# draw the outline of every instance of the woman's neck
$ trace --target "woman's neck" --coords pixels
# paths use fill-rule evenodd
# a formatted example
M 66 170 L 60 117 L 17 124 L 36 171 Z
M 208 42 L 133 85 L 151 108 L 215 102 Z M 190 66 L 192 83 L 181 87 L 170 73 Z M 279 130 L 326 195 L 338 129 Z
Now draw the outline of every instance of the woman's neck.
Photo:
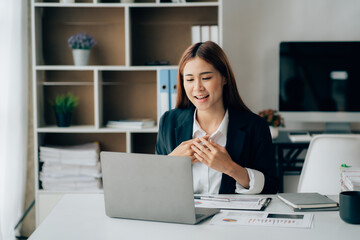
M 210 135 L 216 131 L 221 123 L 224 117 L 226 110 L 223 108 L 219 109 L 216 109 L 211 111 L 207 110 L 208 111 L 203 111 L 197 110 L 196 117 L 197 120 L 202 130 L 203 130 L 208 134 L 206 135 Z

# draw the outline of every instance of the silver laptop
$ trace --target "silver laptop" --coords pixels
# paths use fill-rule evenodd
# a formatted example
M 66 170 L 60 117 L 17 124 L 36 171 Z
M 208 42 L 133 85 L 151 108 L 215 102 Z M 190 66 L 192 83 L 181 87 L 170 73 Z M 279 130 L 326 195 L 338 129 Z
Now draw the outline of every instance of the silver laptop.
M 195 224 L 217 213 L 219 209 L 195 208 L 194 201 L 191 162 L 190 158 L 159 155 L 110 152 L 103 152 L 100 153 L 101 161 L 106 215 L 110 217 L 156 221 L 191 224 Z

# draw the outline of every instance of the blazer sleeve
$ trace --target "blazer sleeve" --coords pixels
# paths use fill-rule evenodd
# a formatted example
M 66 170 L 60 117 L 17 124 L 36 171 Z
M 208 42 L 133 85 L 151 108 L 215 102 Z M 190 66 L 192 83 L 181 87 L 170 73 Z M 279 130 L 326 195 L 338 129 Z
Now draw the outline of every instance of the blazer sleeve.
M 166 143 L 166 138 L 164 129 L 164 125 L 166 121 L 167 116 L 167 112 L 165 112 L 160 119 L 159 126 L 159 128 L 157 136 L 157 140 L 155 148 L 155 153 L 161 155 L 167 155 L 165 143 Z

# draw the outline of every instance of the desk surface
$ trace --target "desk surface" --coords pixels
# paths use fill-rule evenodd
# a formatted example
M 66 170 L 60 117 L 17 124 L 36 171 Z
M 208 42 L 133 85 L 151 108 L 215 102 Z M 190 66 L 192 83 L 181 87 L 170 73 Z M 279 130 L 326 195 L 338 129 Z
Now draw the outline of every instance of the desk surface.
M 276 240 L 319 239 L 333 240 L 344 239 L 357 239 L 360 233 L 360 226 L 348 224 L 344 222 L 340 219 L 338 211 L 330 212 L 315 212 L 313 229 L 300 229 L 268 227 L 240 226 L 219 226 L 209 225 L 209 220 L 197 225 L 191 225 L 167 223 L 110 218 L 105 215 L 103 194 L 70 194 L 64 196 L 49 215 L 30 237 L 29 240 L 42 239 L 62 240 L 83 239 L 91 240 L 94 239 L 155 239 L 159 240 L 164 239 L 204 239 L 208 240 L 217 239 L 259 239 L 269 239 L 269 236 L 276 236 Z M 276 196 L 272 196 L 273 200 L 266 210 L 272 212 L 291 212 L 288 207 L 279 200 Z

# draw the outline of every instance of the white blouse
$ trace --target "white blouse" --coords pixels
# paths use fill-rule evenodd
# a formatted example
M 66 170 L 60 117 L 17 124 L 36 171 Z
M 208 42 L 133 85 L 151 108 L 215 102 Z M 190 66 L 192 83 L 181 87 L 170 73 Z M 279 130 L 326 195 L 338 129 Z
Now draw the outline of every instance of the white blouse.
M 196 194 L 218 194 L 219 192 L 222 177 L 222 173 L 211 168 L 201 162 L 197 162 L 192 165 L 193 176 L 194 192 Z M 236 181 L 236 188 L 235 192 L 245 194 L 256 194 L 261 192 L 264 186 L 265 179 L 263 173 L 257 170 L 246 168 L 248 172 L 250 181 L 249 185 L 249 189 L 245 188 L 240 184 Z M 228 124 L 229 120 L 228 111 L 226 111 L 225 115 L 220 125 L 216 131 L 209 138 L 218 144 L 224 147 L 226 145 L 227 137 L 227 132 Z M 192 138 L 197 138 L 205 136 L 206 132 L 202 130 L 196 118 L 196 109 L 194 113 L 193 133 Z

